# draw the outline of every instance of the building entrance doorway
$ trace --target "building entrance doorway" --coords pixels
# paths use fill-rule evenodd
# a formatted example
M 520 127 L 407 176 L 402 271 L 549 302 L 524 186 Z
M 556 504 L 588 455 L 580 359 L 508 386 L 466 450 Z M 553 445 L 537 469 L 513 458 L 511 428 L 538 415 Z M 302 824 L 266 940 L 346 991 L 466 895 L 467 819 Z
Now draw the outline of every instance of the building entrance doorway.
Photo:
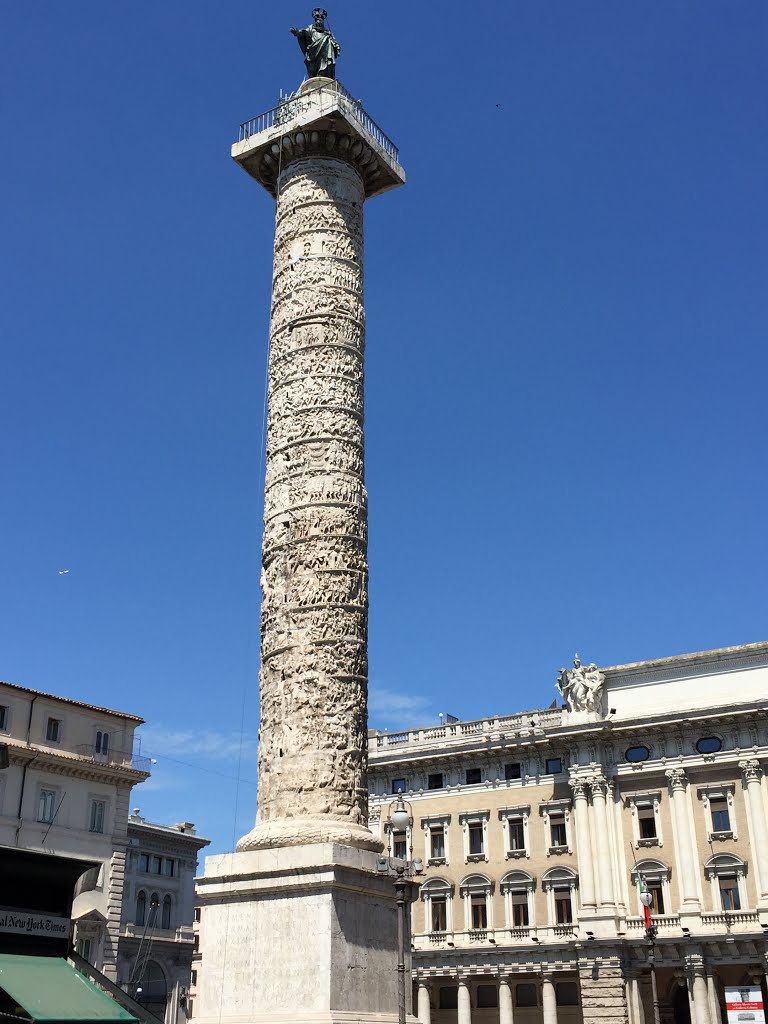
M 690 1005 L 687 986 L 683 985 L 676 988 L 673 1001 L 674 1024 L 691 1024 Z

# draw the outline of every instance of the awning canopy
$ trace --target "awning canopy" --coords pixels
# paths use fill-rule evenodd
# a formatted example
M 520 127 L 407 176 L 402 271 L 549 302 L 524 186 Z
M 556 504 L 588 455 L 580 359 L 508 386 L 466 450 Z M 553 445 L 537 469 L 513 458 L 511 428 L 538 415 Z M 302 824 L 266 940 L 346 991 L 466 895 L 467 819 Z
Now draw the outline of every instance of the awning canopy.
M 63 959 L 53 957 L 0 954 L 0 989 L 38 1024 L 138 1024 L 137 1019 L 99 989 Z

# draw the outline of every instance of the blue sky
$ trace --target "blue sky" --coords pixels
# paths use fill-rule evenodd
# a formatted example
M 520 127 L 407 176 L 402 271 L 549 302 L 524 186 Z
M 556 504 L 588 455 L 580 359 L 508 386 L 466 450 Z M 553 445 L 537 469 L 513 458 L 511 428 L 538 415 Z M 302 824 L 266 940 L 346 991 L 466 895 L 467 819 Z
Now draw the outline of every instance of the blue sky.
M 366 209 L 367 423 L 371 585 L 371 725 L 392 729 L 435 719 L 441 710 L 466 718 L 550 704 L 557 670 L 575 653 L 604 665 L 766 639 L 766 332 L 768 7 L 760 0 L 618 4 L 604 0 L 509 0 L 478 5 L 337 2 L 329 10 L 342 49 L 338 75 L 400 147 L 408 186 L 370 201 Z M 300 84 L 304 65 L 289 26 L 307 24 L 311 4 L 187 3 L 63 5 L 48 1 L 5 9 L 0 67 L 3 101 L 2 503 L 0 507 L 0 678 L 145 716 L 142 746 L 158 763 L 132 801 L 156 821 L 194 820 L 222 851 L 252 824 L 255 798 L 263 402 L 274 204 L 228 157 L 240 123 Z

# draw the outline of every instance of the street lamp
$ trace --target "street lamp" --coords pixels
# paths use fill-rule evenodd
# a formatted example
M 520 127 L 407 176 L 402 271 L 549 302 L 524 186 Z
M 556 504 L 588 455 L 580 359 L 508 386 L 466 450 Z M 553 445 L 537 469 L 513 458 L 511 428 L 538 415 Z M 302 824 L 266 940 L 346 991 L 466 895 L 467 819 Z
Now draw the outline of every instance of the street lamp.
M 384 823 L 384 830 L 388 837 L 388 855 L 377 858 L 377 869 L 379 873 L 388 875 L 393 878 L 396 897 L 398 940 L 398 1024 L 405 1024 L 406 1020 L 405 938 L 406 934 L 406 894 L 410 887 L 410 879 L 415 875 L 420 875 L 423 871 L 423 861 L 419 858 L 413 859 L 412 842 L 409 849 L 410 858 L 392 858 L 392 836 L 394 832 L 404 832 L 413 826 L 412 806 L 403 800 L 402 793 L 398 792 L 396 800 L 390 803 L 387 817 Z
M 648 948 L 648 960 L 650 969 L 654 1020 L 654 1024 L 660 1024 L 660 1013 L 655 964 L 655 941 L 657 933 L 657 929 L 653 922 L 650 910 L 653 903 L 653 895 L 645 887 L 641 879 L 641 885 L 640 900 L 643 905 L 646 937 Z

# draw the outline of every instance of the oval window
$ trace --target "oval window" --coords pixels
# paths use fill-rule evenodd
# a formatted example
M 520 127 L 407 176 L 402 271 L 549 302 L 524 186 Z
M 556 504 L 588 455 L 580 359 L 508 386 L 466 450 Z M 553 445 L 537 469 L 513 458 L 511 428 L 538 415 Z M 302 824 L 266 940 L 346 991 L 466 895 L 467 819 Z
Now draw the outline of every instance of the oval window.
M 625 759 L 630 762 L 641 762 L 647 760 L 650 755 L 650 751 L 648 747 L 641 745 L 628 748 L 625 753 Z
M 704 754 L 716 753 L 722 749 L 722 740 L 718 737 L 710 736 L 701 738 L 697 741 L 695 745 L 697 752 Z

